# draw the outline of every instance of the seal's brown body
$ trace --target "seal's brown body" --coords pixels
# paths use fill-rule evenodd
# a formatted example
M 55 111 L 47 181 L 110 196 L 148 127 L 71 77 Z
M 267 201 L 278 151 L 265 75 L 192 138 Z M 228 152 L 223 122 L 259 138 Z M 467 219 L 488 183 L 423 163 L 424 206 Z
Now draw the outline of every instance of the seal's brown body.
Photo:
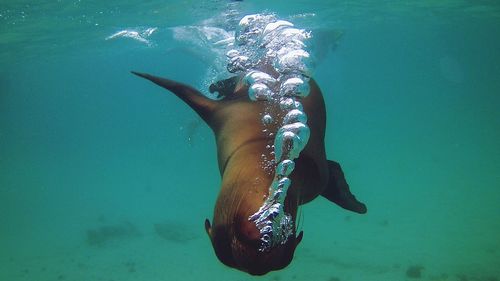
M 260 234 L 254 223 L 248 220 L 249 216 L 256 213 L 268 195 L 269 188 L 274 176 L 274 167 L 263 168 L 263 158 L 272 159 L 271 150 L 265 146 L 273 143 L 274 138 L 268 132 L 276 132 L 281 123 L 279 109 L 271 103 L 262 101 L 251 101 L 248 96 L 246 87 L 238 87 L 234 82 L 231 87 L 217 90 L 225 93 L 225 98 L 216 101 L 207 98 L 191 87 L 171 80 L 134 72 L 137 75 L 147 79 L 171 91 L 193 108 L 212 129 L 216 137 L 218 161 L 222 182 L 214 211 L 213 226 L 206 220 L 205 226 L 214 247 L 215 253 L 224 264 L 257 275 L 264 274 L 272 270 L 280 269 L 288 265 L 292 259 L 295 248 L 302 238 L 302 233 L 293 236 L 284 244 L 273 248 L 269 251 L 259 251 L 260 243 Z M 285 204 L 285 211 L 291 214 L 295 222 L 298 206 L 308 202 L 321 195 L 347 209 L 360 213 L 366 212 L 365 206 L 354 198 L 350 192 L 339 165 L 326 159 L 324 142 L 326 118 L 324 99 L 317 83 L 310 79 L 310 95 L 300 101 L 308 118 L 308 125 L 310 129 L 310 137 L 306 146 L 295 161 L 295 168 L 291 175 L 292 184 L 287 193 Z M 278 119 L 265 133 L 261 119 L 264 110 L 277 112 Z

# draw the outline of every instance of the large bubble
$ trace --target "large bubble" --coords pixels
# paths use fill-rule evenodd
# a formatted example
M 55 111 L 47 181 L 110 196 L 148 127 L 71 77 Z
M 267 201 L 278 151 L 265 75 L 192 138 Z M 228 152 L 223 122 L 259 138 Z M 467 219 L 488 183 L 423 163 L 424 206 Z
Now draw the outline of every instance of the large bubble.
M 233 73 L 245 71 L 252 65 L 250 59 L 249 61 L 249 57 L 242 55 L 238 55 L 231 58 L 227 68 L 229 72 Z
M 248 91 L 249 97 L 252 101 L 263 101 L 270 100 L 272 97 L 272 93 L 270 89 L 265 84 L 261 83 L 255 83 L 250 86 Z
M 308 83 L 302 79 L 297 77 L 292 77 L 283 82 L 280 87 L 280 95 L 283 96 L 290 96 L 305 97 L 309 95 L 310 89 L 309 83 Z
M 268 22 L 272 21 L 276 18 L 272 15 L 255 14 L 251 15 L 248 15 L 242 18 L 239 23 L 235 33 L 235 42 L 240 46 L 248 44 L 252 44 L 256 43 Z
M 274 142 L 275 150 L 275 156 L 278 163 L 284 160 L 288 159 L 292 160 L 298 158 L 299 154 L 304 148 L 308 141 L 310 133 L 308 126 L 300 122 L 289 124 L 283 126 L 279 129 Z
M 272 86 L 278 81 L 270 75 L 264 72 L 258 71 L 250 71 L 249 73 L 244 76 L 243 81 L 246 85 L 250 85 L 256 83 L 260 83 L 265 84 L 269 86 Z
M 288 52 L 283 55 L 278 57 L 278 60 L 276 60 L 274 66 L 276 70 L 280 73 L 286 74 L 293 73 L 301 74 L 307 76 L 311 77 L 310 56 L 307 51 L 299 49 L 300 50 L 293 50 Z
M 292 160 L 288 159 L 285 159 L 278 164 L 276 171 L 280 176 L 289 176 L 294 169 L 295 168 L 295 164 Z
M 292 109 L 287 113 L 283 119 L 283 125 L 291 124 L 293 123 L 297 123 L 306 124 L 307 122 L 307 115 L 302 111 L 298 109 Z

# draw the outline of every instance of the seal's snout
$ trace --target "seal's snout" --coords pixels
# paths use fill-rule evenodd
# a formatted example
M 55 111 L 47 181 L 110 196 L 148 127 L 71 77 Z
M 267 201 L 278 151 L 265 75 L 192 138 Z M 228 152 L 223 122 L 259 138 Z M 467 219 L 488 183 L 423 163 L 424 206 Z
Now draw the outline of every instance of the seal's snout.
M 261 240 L 260 233 L 255 224 L 247 219 L 243 215 L 239 218 L 235 218 L 232 224 L 214 225 L 213 227 L 207 219 L 205 222 L 205 228 L 214 248 L 215 253 L 219 260 L 226 265 L 246 272 L 252 275 L 264 275 L 271 271 L 282 269 L 289 265 L 292 260 L 295 250 L 302 238 L 302 232 L 296 237 L 293 235 L 285 244 L 276 246 L 267 251 L 261 251 Z
M 272 271 L 283 269 L 291 263 L 297 243 L 296 244 L 295 238 L 291 238 L 285 244 L 274 247 L 267 251 L 260 251 L 260 243 L 241 245 L 242 247 L 237 250 L 234 254 L 240 269 L 252 275 L 264 275 Z

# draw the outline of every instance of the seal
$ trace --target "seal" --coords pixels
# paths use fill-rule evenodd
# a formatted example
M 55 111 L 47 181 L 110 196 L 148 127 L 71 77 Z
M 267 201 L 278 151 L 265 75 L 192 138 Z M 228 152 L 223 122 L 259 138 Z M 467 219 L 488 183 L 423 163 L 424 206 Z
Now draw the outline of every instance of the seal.
M 248 218 L 259 210 L 268 195 L 269 187 L 273 180 L 273 174 L 263 167 L 263 158 L 272 159 L 273 155 L 266 147 L 272 140 L 268 133 L 263 132 L 261 120 L 262 109 L 277 106 L 264 101 L 251 101 L 248 96 L 248 88 L 242 81 L 242 76 L 235 76 L 210 85 L 209 90 L 219 94 L 219 100 L 210 99 L 192 87 L 169 79 L 132 71 L 136 75 L 146 79 L 172 92 L 192 108 L 208 125 L 214 132 L 217 148 L 218 165 L 222 181 L 214 209 L 213 222 L 205 220 L 205 228 L 213 246 L 216 255 L 221 262 L 228 266 L 256 275 L 262 275 L 285 267 L 291 262 L 296 248 L 303 236 L 302 230 L 298 235 L 296 228 L 286 243 L 277 246 L 268 251 L 260 251 L 260 233 L 255 224 Z M 284 205 L 285 210 L 295 220 L 299 206 L 311 201 L 320 195 L 343 208 L 361 214 L 366 213 L 366 206 L 357 200 L 350 190 L 340 165 L 336 162 L 327 159 L 325 151 L 326 110 L 321 90 L 314 80 L 310 79 L 310 94 L 301 100 L 304 111 L 307 115 L 310 129 L 310 137 L 308 143 L 295 161 L 295 168 L 291 175 L 291 185 L 288 191 Z

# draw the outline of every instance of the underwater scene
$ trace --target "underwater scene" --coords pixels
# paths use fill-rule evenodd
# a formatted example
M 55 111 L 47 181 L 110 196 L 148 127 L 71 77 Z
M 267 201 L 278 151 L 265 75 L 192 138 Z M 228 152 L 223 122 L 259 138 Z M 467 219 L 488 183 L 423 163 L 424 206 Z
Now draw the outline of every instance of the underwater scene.
M 423 1 L 331 1 L 193 0 L 179 1 L 96 1 L 74 0 L 43 1 L 3 0 L 0 4 L 0 280 L 55 281 L 208 280 L 431 281 L 500 281 L 500 36 L 500 2 L 463 0 Z M 226 181 L 236 163 L 242 172 L 233 176 L 237 182 L 253 171 L 251 160 L 261 159 L 273 182 L 260 187 L 270 192 L 260 209 L 246 210 L 243 224 L 254 227 L 235 238 L 218 239 L 218 212 L 234 205 L 221 200 Z M 322 159 L 322 154 L 339 164 L 354 198 L 349 207 L 323 192 L 310 198 L 295 190 L 302 180 L 321 181 L 314 169 L 303 171 L 300 160 L 310 155 Z M 246 151 L 245 157 L 232 157 L 240 145 L 224 161 L 225 147 L 231 147 L 244 135 L 258 135 L 272 127 L 276 136 L 262 154 Z M 246 235 L 256 236 L 255 255 L 266 255 L 272 271 L 251 271 L 243 266 L 244 251 L 237 252 L 234 241 Z M 214 103 L 224 113 L 243 91 L 249 98 L 234 115 L 203 112 Z M 292 243 L 291 260 L 283 261 L 272 253 Z M 321 89 L 327 117 L 317 103 L 308 103 Z M 259 116 L 263 131 L 246 122 L 248 114 Z M 291 197 L 310 202 L 290 212 Z M 234 131 L 219 130 L 217 124 L 231 123 Z M 333 171 L 329 165 L 327 181 L 331 182 Z M 244 208 L 247 200 L 240 199 L 237 208 Z M 274 115 L 273 107 L 288 110 Z M 320 132 L 325 126 L 324 149 Z M 144 73 L 169 78 L 163 81 Z M 190 96 L 191 91 L 197 92 L 199 100 Z

